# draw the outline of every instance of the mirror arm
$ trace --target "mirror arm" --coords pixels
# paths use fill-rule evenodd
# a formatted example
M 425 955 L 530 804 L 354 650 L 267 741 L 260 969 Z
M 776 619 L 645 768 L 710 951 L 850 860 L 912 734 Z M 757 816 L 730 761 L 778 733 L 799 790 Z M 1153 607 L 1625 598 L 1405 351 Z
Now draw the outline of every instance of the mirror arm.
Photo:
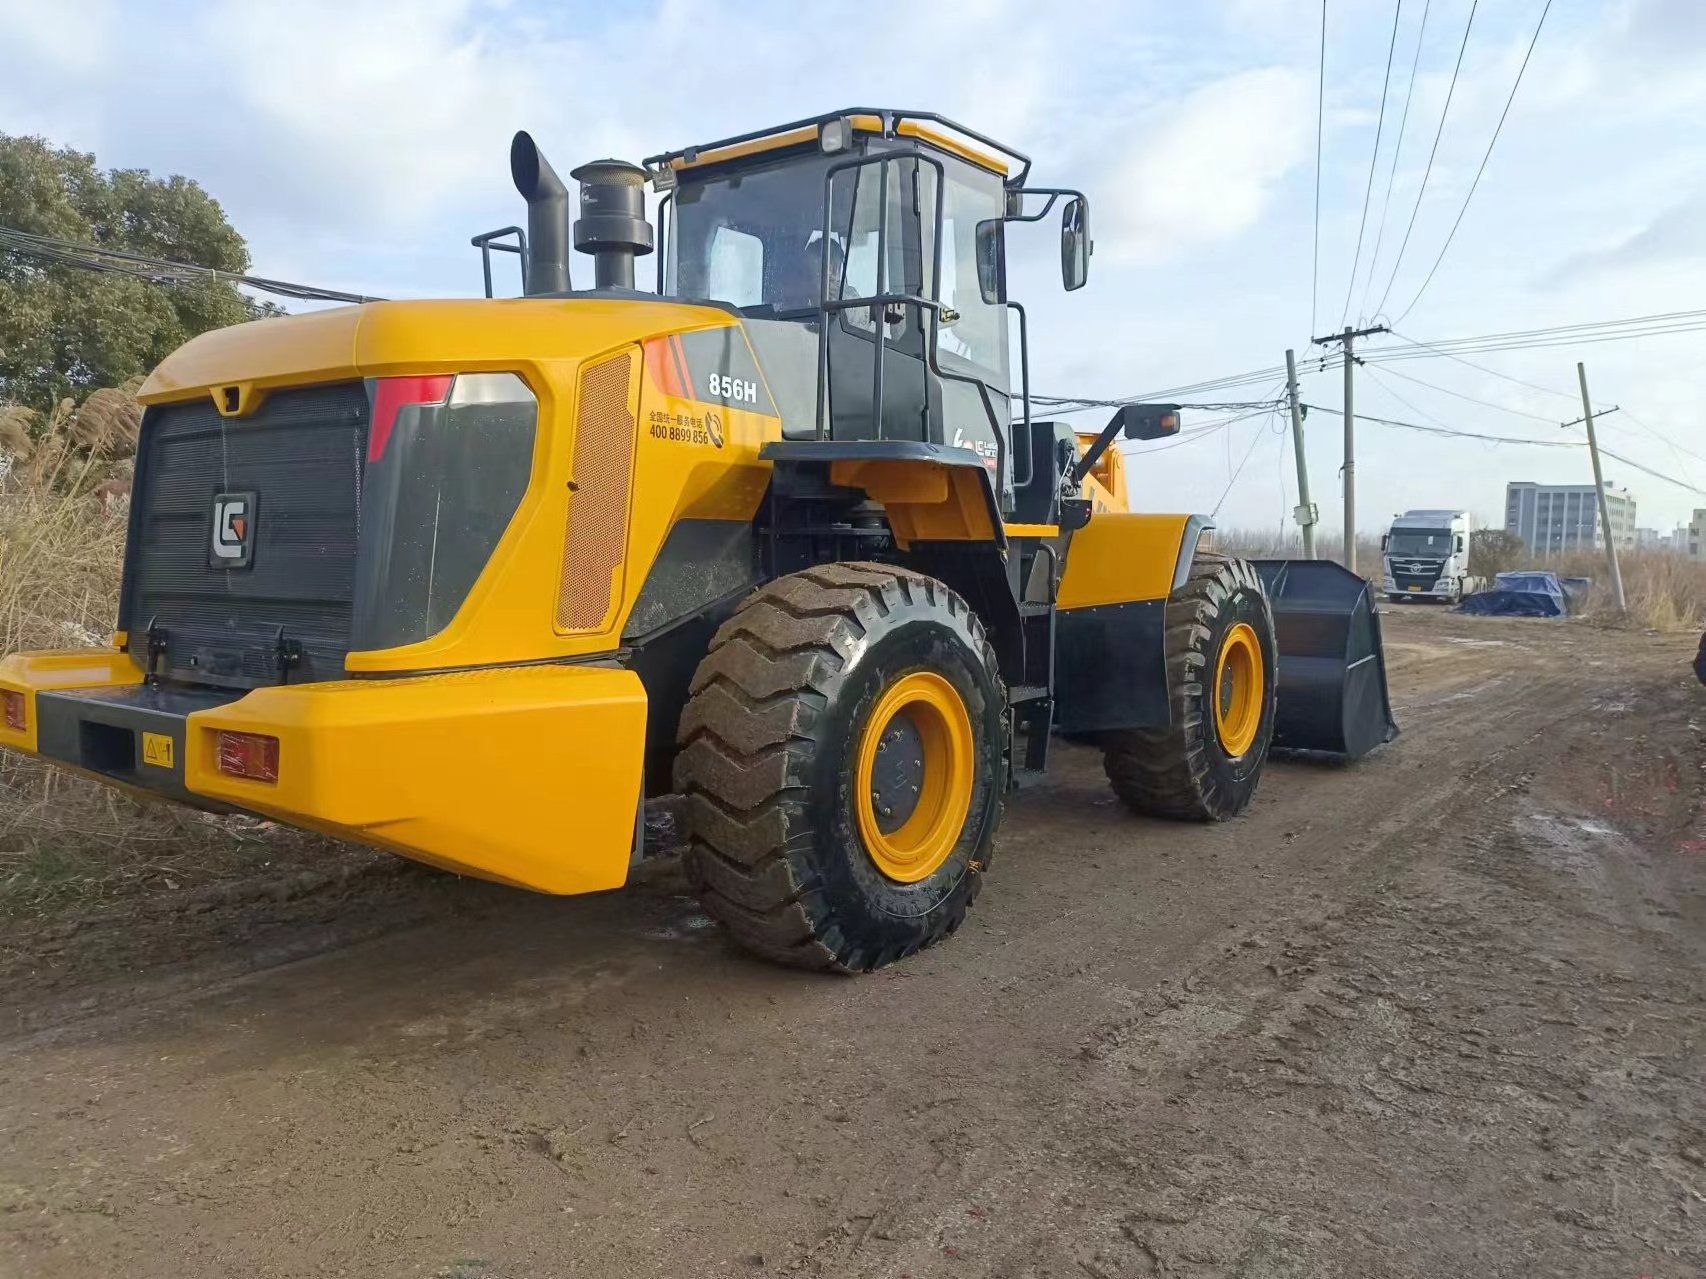
M 1067 188 L 1009 188 L 1008 196 L 1036 195 L 1049 197 L 1042 208 L 1034 214 L 1018 214 L 1004 215 L 1004 221 L 1013 222 L 1037 222 L 1048 216 L 1057 202 L 1062 198 L 1078 198 L 1088 206 L 1088 198 L 1079 190 Z
M 1071 478 L 1074 488 L 1078 487 L 1100 459 L 1124 425 L 1124 417 L 1122 412 L 1116 411 L 1113 417 L 1073 468 Z

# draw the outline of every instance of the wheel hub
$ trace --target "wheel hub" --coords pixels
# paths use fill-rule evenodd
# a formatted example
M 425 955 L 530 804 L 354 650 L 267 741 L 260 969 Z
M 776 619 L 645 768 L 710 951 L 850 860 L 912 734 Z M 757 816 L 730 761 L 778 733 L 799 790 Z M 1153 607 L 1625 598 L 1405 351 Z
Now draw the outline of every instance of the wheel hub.
M 872 772 L 871 802 L 879 831 L 891 835 L 903 826 L 917 808 L 925 773 L 924 748 L 919 729 L 909 714 L 902 713 L 895 716 L 884 729 L 878 741 Z
M 1217 655 L 1214 688 L 1214 717 L 1216 733 L 1221 746 L 1229 757 L 1238 758 L 1250 750 L 1257 738 L 1263 712 L 1266 679 L 1260 646 L 1253 628 L 1247 623 L 1239 622 L 1227 631 Z
M 950 858 L 969 814 L 976 773 L 976 746 L 968 710 L 956 687 L 936 671 L 920 670 L 899 677 L 882 692 L 868 714 L 854 756 L 851 798 L 856 828 L 870 860 L 885 877 L 900 883 L 915 883 L 928 878 Z

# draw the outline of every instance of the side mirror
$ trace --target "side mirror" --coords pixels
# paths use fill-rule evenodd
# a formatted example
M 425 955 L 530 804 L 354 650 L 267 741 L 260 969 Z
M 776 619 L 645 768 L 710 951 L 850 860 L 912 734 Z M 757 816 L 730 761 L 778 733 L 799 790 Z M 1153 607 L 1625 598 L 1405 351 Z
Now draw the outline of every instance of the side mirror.
M 1167 438 L 1178 434 L 1180 426 L 1179 404 L 1133 404 L 1123 406 L 1117 411 L 1115 417 L 1125 438 L 1132 440 L 1153 440 Z
M 997 305 L 1005 301 L 1002 252 L 1002 239 L 1004 223 L 1003 219 L 990 219 L 978 223 L 975 229 L 975 248 L 978 279 L 981 297 L 986 304 Z
M 1390 534 L 1383 534 L 1381 538 L 1381 549 L 1384 553 L 1388 548 L 1390 538 Z
M 1064 206 L 1061 229 L 1061 262 L 1063 286 L 1068 292 L 1081 288 L 1087 280 L 1088 262 L 1092 247 L 1089 231 L 1087 201 L 1082 197 L 1074 197 Z

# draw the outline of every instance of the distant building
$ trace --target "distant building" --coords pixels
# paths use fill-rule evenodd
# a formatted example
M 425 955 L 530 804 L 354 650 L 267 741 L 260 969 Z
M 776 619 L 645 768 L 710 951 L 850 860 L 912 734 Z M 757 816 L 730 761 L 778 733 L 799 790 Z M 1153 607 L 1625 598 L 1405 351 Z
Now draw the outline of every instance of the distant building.
M 1508 483 L 1505 529 L 1518 535 L 1527 547 L 1542 553 L 1599 549 L 1604 547 L 1593 485 L 1546 485 L 1521 481 Z M 1632 547 L 1636 540 L 1636 500 L 1627 490 L 1607 483 L 1606 498 L 1614 542 L 1620 547 Z
M 1696 508 L 1693 512 L 1688 526 L 1677 530 L 1679 541 L 1678 550 L 1683 551 L 1692 559 L 1706 558 L 1706 510 Z
M 1668 538 L 1657 529 L 1644 527 L 1638 527 L 1635 531 L 1635 548 L 1642 550 L 1659 550 L 1665 548 Z

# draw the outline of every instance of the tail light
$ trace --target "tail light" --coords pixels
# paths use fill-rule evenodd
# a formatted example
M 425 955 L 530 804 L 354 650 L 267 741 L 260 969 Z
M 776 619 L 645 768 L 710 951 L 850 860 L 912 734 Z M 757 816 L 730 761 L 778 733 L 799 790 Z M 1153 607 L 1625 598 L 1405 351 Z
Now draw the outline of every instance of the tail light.
M 413 405 L 442 405 L 450 394 L 454 375 L 441 375 L 396 377 L 375 379 L 372 386 L 373 408 L 369 434 L 368 461 L 373 462 L 383 458 L 401 409 Z
M 14 690 L 2 690 L 0 694 L 0 703 L 3 703 L 4 721 L 9 729 L 21 732 L 26 729 L 26 712 L 24 694 Z
M 218 771 L 227 775 L 274 783 L 278 778 L 279 742 L 277 738 L 256 734 L 221 730 L 217 733 L 216 756 Z

